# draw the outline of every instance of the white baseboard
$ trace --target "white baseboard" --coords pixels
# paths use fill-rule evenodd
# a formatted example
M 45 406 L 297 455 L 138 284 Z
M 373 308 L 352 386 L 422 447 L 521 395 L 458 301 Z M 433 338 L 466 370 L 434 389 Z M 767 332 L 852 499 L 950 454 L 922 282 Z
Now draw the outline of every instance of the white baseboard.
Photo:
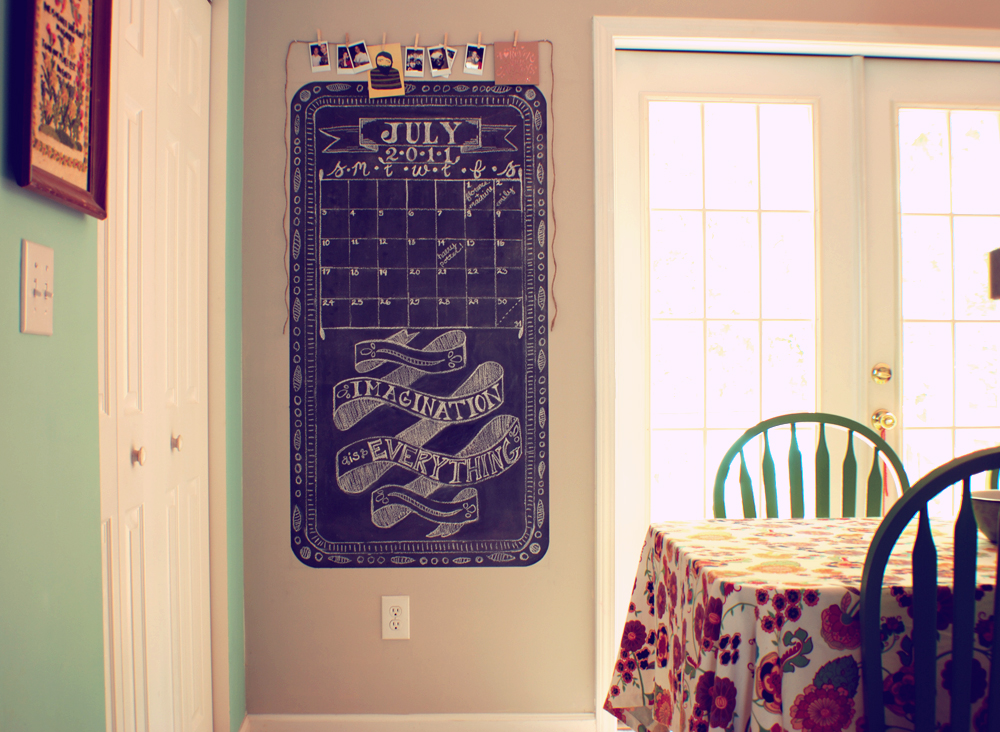
M 447 714 L 380 715 L 328 715 L 263 714 L 247 716 L 239 732 L 595 732 L 597 721 L 594 714 Z

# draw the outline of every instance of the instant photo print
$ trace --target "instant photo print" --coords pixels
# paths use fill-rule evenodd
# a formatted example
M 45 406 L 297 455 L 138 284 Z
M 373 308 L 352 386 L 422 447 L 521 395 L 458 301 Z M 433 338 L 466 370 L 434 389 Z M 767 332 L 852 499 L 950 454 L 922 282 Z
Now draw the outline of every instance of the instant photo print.
M 346 44 L 337 44 L 336 48 L 337 64 L 337 73 L 342 75 L 347 74 L 352 74 L 356 73 L 349 48 Z
M 331 71 L 328 43 L 324 41 L 309 44 L 310 60 L 311 69 L 314 73 L 319 72 Z
M 364 40 L 348 45 L 348 48 L 355 73 L 359 73 L 371 70 L 373 67 L 369 50 Z
M 466 47 L 464 69 L 465 73 L 473 75 L 482 76 L 486 50 L 485 45 L 469 44 Z
M 405 65 L 404 76 L 408 78 L 423 78 L 425 75 L 425 49 L 422 47 L 405 47 Z

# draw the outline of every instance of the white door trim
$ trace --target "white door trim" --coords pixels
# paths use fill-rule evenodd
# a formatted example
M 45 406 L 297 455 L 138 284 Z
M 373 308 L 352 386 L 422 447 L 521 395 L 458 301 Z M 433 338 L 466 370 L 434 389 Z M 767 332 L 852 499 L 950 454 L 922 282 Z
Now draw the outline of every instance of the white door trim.
M 701 51 L 988 61 L 1000 61 L 1000 31 L 978 29 L 771 21 L 609 17 L 595 16 L 593 28 L 594 57 L 595 207 L 595 352 L 596 410 L 595 461 L 596 490 L 595 505 L 595 707 L 600 713 L 610 681 L 610 673 L 616 650 L 614 621 L 615 467 L 614 208 L 614 150 L 613 109 L 616 50 Z M 610 714 L 598 714 L 597 729 L 615 730 L 615 720 Z

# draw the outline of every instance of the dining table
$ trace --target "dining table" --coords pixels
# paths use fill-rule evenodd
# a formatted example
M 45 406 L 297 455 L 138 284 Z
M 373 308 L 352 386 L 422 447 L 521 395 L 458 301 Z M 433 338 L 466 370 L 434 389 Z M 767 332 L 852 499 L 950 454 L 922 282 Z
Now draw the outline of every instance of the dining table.
M 736 732 L 841 732 L 866 732 L 861 682 L 860 586 L 866 553 L 879 524 L 879 518 L 719 519 L 653 523 L 646 535 L 604 709 L 638 732 L 707 732 L 718 729 Z M 901 536 L 887 566 L 882 593 L 883 698 L 888 728 L 913 728 L 912 593 L 911 553 L 916 521 Z M 993 600 L 998 549 L 981 535 L 978 542 L 975 641 L 972 681 L 974 729 L 985 728 L 985 696 L 994 629 Z M 931 520 L 938 558 L 939 689 L 936 717 L 942 724 L 947 721 L 950 666 L 952 520 Z

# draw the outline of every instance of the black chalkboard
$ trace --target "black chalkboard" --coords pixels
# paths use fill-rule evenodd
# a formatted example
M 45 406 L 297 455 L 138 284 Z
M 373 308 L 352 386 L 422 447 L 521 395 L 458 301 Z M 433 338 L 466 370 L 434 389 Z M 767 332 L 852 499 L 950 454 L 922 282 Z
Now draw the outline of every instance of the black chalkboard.
M 315 567 L 522 566 L 538 561 L 548 548 L 547 263 L 547 139 L 545 99 L 536 87 L 453 83 L 407 84 L 405 96 L 369 100 L 363 84 L 313 83 L 302 87 L 291 100 L 289 177 L 291 546 L 302 563 Z

